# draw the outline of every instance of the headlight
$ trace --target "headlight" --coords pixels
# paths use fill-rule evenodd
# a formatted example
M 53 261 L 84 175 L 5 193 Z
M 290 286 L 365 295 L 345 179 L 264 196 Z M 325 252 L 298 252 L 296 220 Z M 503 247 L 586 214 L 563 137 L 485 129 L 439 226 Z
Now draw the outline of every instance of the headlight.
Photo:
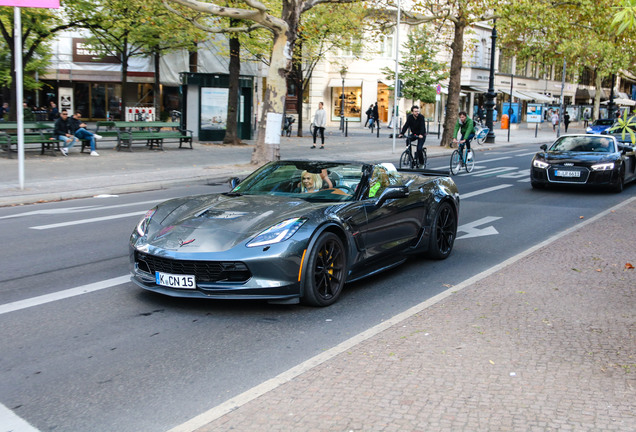
M 614 165 L 615 166 L 613 162 L 609 163 L 605 163 L 597 164 L 591 166 L 592 170 L 597 171 L 603 171 L 610 170 L 614 169 Z
M 138 234 L 141 236 L 144 236 L 146 232 L 148 226 L 152 217 L 155 213 L 156 213 L 157 209 L 156 207 L 146 212 L 146 213 L 143 217 L 138 224 L 136 229 Z
M 534 167 L 544 169 L 548 167 L 549 165 L 549 164 L 540 160 L 536 159 L 534 160 L 533 161 L 533 165 Z
M 292 218 L 281 222 L 265 230 L 259 234 L 246 245 L 249 247 L 257 247 L 281 242 L 290 238 L 307 220 L 307 218 Z

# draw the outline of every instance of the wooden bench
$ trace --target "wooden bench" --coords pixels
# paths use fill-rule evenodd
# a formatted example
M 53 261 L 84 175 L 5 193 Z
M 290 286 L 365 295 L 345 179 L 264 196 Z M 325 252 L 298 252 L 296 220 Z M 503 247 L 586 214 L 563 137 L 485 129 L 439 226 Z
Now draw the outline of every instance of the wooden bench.
M 193 150 L 192 141 L 192 131 L 179 129 L 179 123 L 171 122 L 113 122 L 115 127 L 119 128 L 120 132 L 120 141 L 117 147 L 118 150 L 125 148 L 132 152 L 132 146 L 135 141 L 144 141 L 151 151 L 156 147 L 163 151 L 163 145 L 165 140 L 179 140 L 179 148 L 183 148 L 184 144 L 189 144 L 189 148 Z
M 45 122 L 23 122 L 23 134 L 25 149 L 31 145 L 35 145 L 41 149 L 41 155 L 48 149 L 54 154 L 54 150 L 59 149 L 59 141 L 53 137 L 53 123 Z M 12 152 L 17 151 L 18 143 L 18 139 L 17 122 L 0 122 L 0 145 L 7 154 L 9 158 L 12 158 Z

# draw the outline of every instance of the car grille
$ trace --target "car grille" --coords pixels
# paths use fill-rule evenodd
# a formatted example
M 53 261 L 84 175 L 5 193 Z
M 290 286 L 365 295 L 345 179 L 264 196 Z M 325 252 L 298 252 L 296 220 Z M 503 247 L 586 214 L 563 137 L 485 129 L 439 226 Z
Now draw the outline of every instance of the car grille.
M 558 165 L 552 166 L 548 169 L 548 178 L 550 182 L 563 183 L 568 183 L 583 184 L 587 182 L 590 173 L 589 169 L 585 167 L 575 166 L 569 166 Z M 557 175 L 558 172 L 579 172 L 578 176 L 567 176 Z
M 194 275 L 197 282 L 207 283 L 222 282 L 242 282 L 246 281 L 251 277 L 251 273 L 245 264 L 241 262 L 209 261 L 178 260 L 150 255 L 136 251 L 135 254 L 135 261 L 139 270 L 152 274 L 159 272 L 181 275 Z

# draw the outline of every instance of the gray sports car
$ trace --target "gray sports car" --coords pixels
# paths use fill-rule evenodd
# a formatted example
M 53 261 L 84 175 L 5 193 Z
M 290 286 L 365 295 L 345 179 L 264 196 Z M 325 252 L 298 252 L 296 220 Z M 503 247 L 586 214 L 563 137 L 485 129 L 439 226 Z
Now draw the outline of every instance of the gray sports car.
M 446 172 L 421 170 L 396 170 L 392 164 L 310 161 L 279 161 L 266 164 L 243 180 L 233 179 L 231 192 L 171 199 L 149 210 L 134 229 L 130 239 L 130 262 L 133 281 L 143 288 L 170 296 L 224 299 L 263 299 L 278 303 L 303 303 L 315 306 L 328 306 L 337 300 L 345 283 L 366 277 L 404 262 L 409 254 L 425 254 L 432 259 L 444 259 L 451 253 L 456 235 L 459 205 L 459 195 L 456 185 Z

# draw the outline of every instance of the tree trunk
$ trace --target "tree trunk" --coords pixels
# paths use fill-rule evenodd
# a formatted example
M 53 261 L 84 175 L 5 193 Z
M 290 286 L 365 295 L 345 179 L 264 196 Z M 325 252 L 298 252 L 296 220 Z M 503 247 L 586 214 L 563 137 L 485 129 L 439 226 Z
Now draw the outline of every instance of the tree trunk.
M 286 78 L 291 69 L 293 48 L 295 42 L 302 4 L 301 0 L 283 0 L 282 20 L 287 24 L 287 31 L 276 30 L 274 37 L 272 52 L 265 90 L 262 113 L 258 128 L 258 135 L 252 156 L 251 163 L 255 165 L 260 165 L 266 162 L 280 159 L 280 141 L 287 85 Z
M 595 88 L 596 88 L 593 107 L 593 115 L 591 120 L 594 121 L 600 117 L 600 102 L 602 90 L 602 76 L 598 69 L 595 72 Z
M 153 88 L 153 100 L 155 111 L 156 119 L 160 119 L 161 109 L 161 100 L 162 96 L 160 92 L 161 92 L 160 81 L 160 60 L 161 56 L 158 50 L 154 54 L 154 66 L 155 70 Z
M 454 137 L 452 136 L 458 116 L 459 102 L 459 96 L 461 88 L 461 77 L 462 61 L 464 45 L 464 32 L 467 24 L 463 17 L 463 13 L 460 13 L 458 19 L 454 24 L 454 38 L 451 46 L 452 52 L 451 64 L 446 109 L 446 113 L 443 130 L 442 138 L 440 142 L 440 146 L 448 146 Z
M 223 142 L 223 144 L 240 144 L 241 141 L 238 135 L 238 111 L 240 63 L 240 43 L 238 37 L 234 37 L 230 36 L 229 41 L 230 54 L 229 71 L 228 104 L 226 131 Z M 231 25 L 235 24 L 236 20 L 231 20 Z
M 303 82 L 302 63 L 302 59 L 297 59 L 293 64 L 293 75 L 295 82 L 297 94 L 297 136 L 302 138 L 303 134 L 303 97 L 304 93 Z M 302 52 L 301 46 L 302 40 L 298 42 L 299 46 L 297 52 Z

